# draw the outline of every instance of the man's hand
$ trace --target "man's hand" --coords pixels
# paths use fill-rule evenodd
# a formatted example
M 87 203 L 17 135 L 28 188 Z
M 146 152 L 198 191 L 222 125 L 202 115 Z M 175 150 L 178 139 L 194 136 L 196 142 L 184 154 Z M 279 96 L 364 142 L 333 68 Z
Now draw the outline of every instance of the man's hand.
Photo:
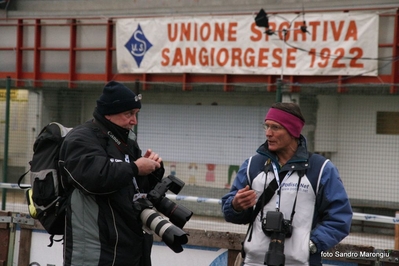
M 249 185 L 248 185 L 244 188 L 239 190 L 235 196 L 232 202 L 232 205 L 235 211 L 242 211 L 254 206 L 255 205 L 257 200 L 256 197 L 256 193 L 254 190 L 250 190 Z
M 144 155 L 144 156 L 135 161 L 135 163 L 138 168 L 139 172 L 138 174 L 143 176 L 149 174 L 153 172 L 161 167 L 162 158 L 156 153 L 152 152 L 152 150 L 148 149 Z
M 162 158 L 156 153 L 155 153 L 150 149 L 148 149 L 144 155 L 143 157 L 153 160 L 159 163 L 163 162 L 162 161 Z

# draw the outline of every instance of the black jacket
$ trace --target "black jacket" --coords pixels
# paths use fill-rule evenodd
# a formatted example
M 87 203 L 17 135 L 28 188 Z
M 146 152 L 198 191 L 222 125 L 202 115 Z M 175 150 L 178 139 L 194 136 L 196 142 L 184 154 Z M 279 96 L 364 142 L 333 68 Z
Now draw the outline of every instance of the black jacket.
M 163 176 L 163 168 L 146 177 L 138 176 L 138 169 L 134 162 L 141 156 L 141 152 L 135 140 L 129 138 L 129 131 L 113 124 L 95 111 L 94 119 L 73 129 L 66 137 L 60 150 L 60 161 L 63 168 L 63 182 L 74 188 L 67 211 L 67 218 L 64 247 L 64 265 L 74 265 L 78 266 L 89 265 L 129 265 L 146 266 L 150 265 L 150 254 L 152 239 L 144 238 L 140 216 L 140 211 L 133 207 L 133 196 L 137 192 L 133 183 L 133 177 L 137 181 L 141 192 L 148 192 Z

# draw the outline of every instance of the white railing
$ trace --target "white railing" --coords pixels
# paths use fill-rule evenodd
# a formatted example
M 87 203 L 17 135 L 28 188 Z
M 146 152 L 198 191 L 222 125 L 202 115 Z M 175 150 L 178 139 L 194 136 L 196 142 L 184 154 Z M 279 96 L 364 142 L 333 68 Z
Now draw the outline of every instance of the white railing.
M 383 223 L 390 224 L 399 224 L 399 217 L 392 217 L 380 215 L 362 213 L 354 212 L 353 215 L 353 220 L 366 221 Z M 165 196 L 172 200 L 179 201 L 184 201 L 202 203 L 214 204 L 221 205 L 221 199 L 209 198 L 190 196 L 168 194 Z M 0 188 L 11 189 L 20 189 L 19 185 L 12 183 L 0 183 Z

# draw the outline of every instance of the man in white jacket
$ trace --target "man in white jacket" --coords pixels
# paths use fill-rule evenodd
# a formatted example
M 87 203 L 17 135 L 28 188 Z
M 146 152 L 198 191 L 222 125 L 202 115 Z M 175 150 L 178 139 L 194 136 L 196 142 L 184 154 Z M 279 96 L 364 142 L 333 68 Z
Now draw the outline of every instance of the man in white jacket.
M 317 154 L 310 154 L 307 149 L 305 138 L 300 134 L 305 120 L 298 105 L 293 103 L 275 103 L 268 111 L 264 123 L 266 142 L 258 148 L 257 154 L 246 160 L 241 166 L 229 193 L 222 198 L 222 210 L 226 221 L 239 224 L 249 224 L 249 229 L 243 245 L 242 254 L 244 258 L 243 265 L 259 266 L 264 265 L 321 265 L 321 251 L 325 251 L 337 244 L 349 234 L 352 216 L 352 211 L 350 203 L 337 169 L 332 162 Z

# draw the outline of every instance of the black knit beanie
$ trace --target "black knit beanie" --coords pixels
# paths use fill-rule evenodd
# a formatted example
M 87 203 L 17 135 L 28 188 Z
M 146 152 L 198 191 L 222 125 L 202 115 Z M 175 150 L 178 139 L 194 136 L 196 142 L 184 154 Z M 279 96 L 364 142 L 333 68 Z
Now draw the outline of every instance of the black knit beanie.
M 97 101 L 97 109 L 100 114 L 105 115 L 116 114 L 124 112 L 129 110 L 136 109 L 141 109 L 141 103 L 139 97 L 132 91 L 128 88 L 122 84 L 115 81 L 111 81 L 106 84 L 103 90 L 103 94 L 99 98 Z

